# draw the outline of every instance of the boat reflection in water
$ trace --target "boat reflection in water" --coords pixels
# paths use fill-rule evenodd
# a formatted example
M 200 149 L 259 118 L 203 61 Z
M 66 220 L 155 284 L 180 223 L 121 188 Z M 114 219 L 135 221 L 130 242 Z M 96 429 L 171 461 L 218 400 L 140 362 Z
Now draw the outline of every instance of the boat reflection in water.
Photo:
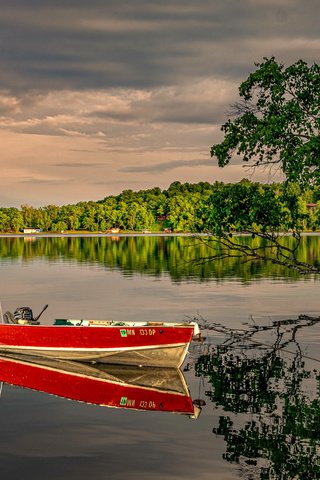
M 162 411 L 188 415 L 193 417 L 197 417 L 197 408 L 193 405 L 188 388 L 183 375 L 180 369 L 97 364 L 92 365 L 73 361 L 65 361 L 35 356 L 17 355 L 0 355 L 0 381 L 16 386 L 44 392 L 68 399 L 104 406 L 137 410 Z

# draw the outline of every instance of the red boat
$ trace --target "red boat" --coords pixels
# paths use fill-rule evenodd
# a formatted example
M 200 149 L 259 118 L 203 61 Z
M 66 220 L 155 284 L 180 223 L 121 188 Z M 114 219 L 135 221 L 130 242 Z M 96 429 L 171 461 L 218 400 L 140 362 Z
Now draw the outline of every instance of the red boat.
M 48 393 L 69 399 L 104 406 L 141 410 L 162 411 L 184 414 L 197 417 L 197 409 L 193 406 L 189 391 L 184 378 L 180 370 L 176 369 L 157 368 L 111 365 L 90 365 L 79 362 L 65 361 L 41 357 L 31 357 L 26 355 L 0 356 L 0 381 L 13 385 Z
M 15 311 L 14 315 L 8 312 L 3 316 L 6 323 L 0 324 L 0 352 L 24 354 L 57 358 L 55 359 L 143 366 L 153 366 L 179 368 L 183 362 L 193 336 L 199 334 L 199 326 L 195 323 L 136 322 L 122 322 L 98 320 L 83 320 L 61 319 L 55 320 L 54 325 L 40 325 L 38 321 L 39 316 L 34 320 L 30 307 L 22 307 Z

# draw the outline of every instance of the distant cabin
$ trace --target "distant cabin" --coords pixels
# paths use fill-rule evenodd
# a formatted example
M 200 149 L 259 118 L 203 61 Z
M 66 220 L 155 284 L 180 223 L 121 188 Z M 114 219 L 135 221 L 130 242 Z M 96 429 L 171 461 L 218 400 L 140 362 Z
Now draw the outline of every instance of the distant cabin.
M 24 228 L 23 231 L 23 233 L 29 234 L 32 233 L 40 233 L 41 231 L 41 229 L 37 228 Z

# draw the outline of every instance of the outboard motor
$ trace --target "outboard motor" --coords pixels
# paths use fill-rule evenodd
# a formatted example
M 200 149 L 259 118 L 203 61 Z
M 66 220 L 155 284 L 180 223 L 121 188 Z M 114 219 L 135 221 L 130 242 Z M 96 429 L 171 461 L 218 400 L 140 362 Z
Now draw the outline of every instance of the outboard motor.
M 3 316 L 5 323 L 22 324 L 39 325 L 40 323 L 38 320 L 43 313 L 48 307 L 48 305 L 45 305 L 39 314 L 35 317 L 33 316 L 33 312 L 31 308 L 29 307 L 20 307 L 15 310 L 13 314 L 10 312 L 6 312 Z
M 19 320 L 25 320 L 29 322 L 33 321 L 34 319 L 32 309 L 29 307 L 18 307 L 14 312 L 14 320 L 18 321 Z

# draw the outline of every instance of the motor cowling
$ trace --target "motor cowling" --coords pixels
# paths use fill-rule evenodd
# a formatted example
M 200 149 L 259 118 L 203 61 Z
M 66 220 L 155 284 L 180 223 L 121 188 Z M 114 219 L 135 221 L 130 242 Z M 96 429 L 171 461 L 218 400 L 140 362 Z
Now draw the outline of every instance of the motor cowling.
M 29 307 L 18 307 L 14 312 L 14 318 L 16 321 L 21 320 L 25 320 L 30 321 L 34 320 L 33 313 L 32 309 Z

